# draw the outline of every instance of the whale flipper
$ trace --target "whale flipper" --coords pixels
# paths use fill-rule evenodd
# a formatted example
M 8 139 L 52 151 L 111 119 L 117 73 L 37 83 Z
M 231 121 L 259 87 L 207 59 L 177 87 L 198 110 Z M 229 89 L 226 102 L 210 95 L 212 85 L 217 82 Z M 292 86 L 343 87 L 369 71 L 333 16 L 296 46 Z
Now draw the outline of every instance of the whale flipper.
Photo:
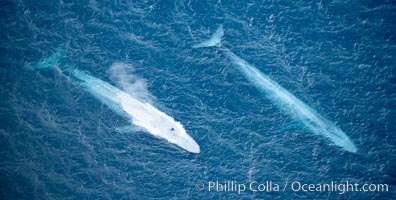
M 118 132 L 119 133 L 127 133 L 140 131 L 144 131 L 146 130 L 142 128 L 137 126 L 125 125 L 127 126 L 123 126 L 115 128 L 114 131 Z
M 216 31 L 209 40 L 206 40 L 201 43 L 197 44 L 192 46 L 192 48 L 197 48 L 212 47 L 217 46 L 218 48 L 221 44 L 221 40 L 224 34 L 223 25 L 220 25 Z

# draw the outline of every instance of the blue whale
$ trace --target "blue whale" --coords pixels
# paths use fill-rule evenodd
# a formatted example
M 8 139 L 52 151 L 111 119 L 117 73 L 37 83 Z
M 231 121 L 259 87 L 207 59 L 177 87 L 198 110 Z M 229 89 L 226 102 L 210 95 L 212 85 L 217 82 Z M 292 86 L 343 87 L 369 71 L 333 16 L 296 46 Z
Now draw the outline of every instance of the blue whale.
M 293 116 L 297 117 L 301 122 L 315 134 L 324 136 L 335 144 L 350 152 L 356 153 L 358 149 L 350 139 L 335 123 L 330 121 L 296 97 L 284 88 L 243 59 L 221 44 L 221 40 L 224 33 L 223 26 L 221 25 L 212 36 L 210 39 L 202 42 L 193 46 L 193 48 L 215 47 L 222 51 L 227 57 L 248 80 L 260 90 L 266 94 L 275 104 Z

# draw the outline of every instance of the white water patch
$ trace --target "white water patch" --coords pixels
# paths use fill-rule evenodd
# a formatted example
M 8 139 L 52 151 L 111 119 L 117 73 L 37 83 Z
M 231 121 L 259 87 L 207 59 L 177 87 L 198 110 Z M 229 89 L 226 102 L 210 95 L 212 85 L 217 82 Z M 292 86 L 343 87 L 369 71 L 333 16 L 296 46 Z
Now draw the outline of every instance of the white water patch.
M 111 67 L 113 73 L 117 79 L 117 83 L 121 85 L 124 89 L 129 89 L 129 93 L 123 91 L 106 82 L 79 71 L 75 70 L 71 71 L 72 76 L 81 81 L 81 85 L 91 94 L 117 113 L 129 119 L 132 124 L 145 130 L 149 133 L 155 136 L 166 140 L 192 153 L 199 153 L 200 151 L 199 145 L 189 136 L 180 122 L 176 121 L 170 116 L 154 107 L 150 103 L 142 101 L 136 98 L 136 96 L 147 98 L 147 96 L 140 96 L 143 94 L 148 95 L 148 91 L 146 89 L 146 85 L 142 80 L 131 74 L 129 74 L 131 76 L 123 76 L 117 73 L 121 72 L 128 73 L 124 71 L 128 65 L 118 64 Z M 129 130 L 137 130 L 134 126 Z M 128 129 L 121 128 L 121 131 L 125 130 L 128 131 Z M 136 81 L 131 84 L 130 80 Z
M 80 84 L 90 93 L 114 111 L 130 119 L 131 125 L 133 124 L 142 128 L 153 135 L 166 140 L 192 153 L 199 153 L 200 149 L 198 145 L 188 134 L 180 122 L 176 121 L 170 116 L 154 107 L 149 103 L 138 100 L 134 95 L 142 95 L 136 92 L 140 91 L 148 93 L 144 84 L 142 85 L 143 82 L 136 82 L 133 84 L 128 84 L 130 79 L 120 76 L 119 83 L 124 84 L 123 86 L 135 90 L 130 90 L 131 94 L 117 88 L 108 83 L 79 71 L 73 71 L 72 75 L 76 78 L 83 82 Z M 135 79 L 137 81 L 143 79 Z
M 147 91 L 147 82 L 143 79 L 133 74 L 135 70 L 133 66 L 125 63 L 118 62 L 112 64 L 109 70 L 111 79 L 123 90 L 120 90 L 112 86 L 110 87 L 103 87 L 112 92 L 106 92 L 106 94 L 110 94 L 114 102 L 129 116 L 131 123 L 145 130 L 155 136 L 166 140 L 192 153 L 200 153 L 200 148 L 193 138 L 188 135 L 182 124 L 170 116 L 154 107 L 152 105 L 153 96 Z M 103 90 L 101 88 L 97 88 L 92 93 Z M 106 86 L 106 84 L 95 84 L 101 87 Z
M 114 62 L 110 67 L 108 71 L 111 80 L 121 89 L 135 98 L 143 102 L 147 102 L 152 104 L 155 98 L 149 93 L 148 89 L 148 85 L 146 80 L 134 74 L 135 70 L 133 65 L 121 62 Z
M 170 116 L 163 112 L 157 109 L 148 103 L 144 103 L 125 93 L 119 90 L 116 94 L 117 99 L 121 109 L 125 111 L 130 117 L 131 123 L 139 127 L 143 128 L 153 135 L 157 137 L 165 139 L 169 142 L 174 144 L 190 152 L 195 153 L 200 153 L 200 148 L 193 138 L 189 136 L 183 126 L 180 122 L 176 121 Z

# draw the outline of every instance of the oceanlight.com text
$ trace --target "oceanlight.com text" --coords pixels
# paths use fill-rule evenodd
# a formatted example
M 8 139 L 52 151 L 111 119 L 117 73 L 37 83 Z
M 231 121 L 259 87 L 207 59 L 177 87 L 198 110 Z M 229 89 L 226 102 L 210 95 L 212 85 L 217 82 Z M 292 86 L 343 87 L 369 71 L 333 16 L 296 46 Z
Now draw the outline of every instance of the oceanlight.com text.
M 271 181 L 251 181 L 247 183 L 242 183 L 234 180 L 230 181 L 217 181 L 200 182 L 196 183 L 195 186 L 196 190 L 200 191 L 217 192 L 234 192 L 240 194 L 246 192 L 289 192 L 287 191 L 296 192 L 310 193 L 319 192 L 335 192 L 339 194 L 344 194 L 348 192 L 387 192 L 390 190 L 388 184 L 384 184 L 364 183 L 360 184 L 355 182 L 351 182 L 347 181 L 343 182 L 330 181 L 329 183 L 309 183 L 297 181 L 288 181 L 283 183 Z

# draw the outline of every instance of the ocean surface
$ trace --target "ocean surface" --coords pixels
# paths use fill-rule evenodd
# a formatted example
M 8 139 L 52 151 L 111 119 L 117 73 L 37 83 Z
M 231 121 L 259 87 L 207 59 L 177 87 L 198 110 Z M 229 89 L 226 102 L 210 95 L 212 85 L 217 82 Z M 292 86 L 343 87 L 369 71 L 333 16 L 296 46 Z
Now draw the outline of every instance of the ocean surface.
M 309 1 L 299 0 L 247 1 L 229 0 L 207 1 L 102 1 L 96 0 L 83 1 L 1 0 L 0 5 L 0 82 L 0 199 L 396 199 L 396 1 L 353 0 L 347 1 Z M 63 63 L 107 82 L 154 106 L 182 123 L 188 134 L 200 145 L 201 154 L 193 154 L 141 130 L 123 133 L 114 130 L 130 123 L 95 98 L 76 82 L 54 70 L 38 70 L 30 67 L 55 52 L 61 45 L 64 49 Z M 221 24 L 225 28 L 222 44 L 342 129 L 358 149 L 356 153 L 346 151 L 325 138 L 308 130 L 299 119 L 289 115 L 264 93 L 255 87 L 218 48 L 191 48 L 196 44 L 208 39 Z M 355 183 L 360 184 L 388 184 L 388 191 L 296 191 L 298 183 L 305 184 Z M 259 191 L 249 190 L 250 183 L 271 183 L 274 187 Z M 228 184 L 246 186 L 245 192 L 224 187 Z M 276 192 L 275 183 L 281 188 Z

